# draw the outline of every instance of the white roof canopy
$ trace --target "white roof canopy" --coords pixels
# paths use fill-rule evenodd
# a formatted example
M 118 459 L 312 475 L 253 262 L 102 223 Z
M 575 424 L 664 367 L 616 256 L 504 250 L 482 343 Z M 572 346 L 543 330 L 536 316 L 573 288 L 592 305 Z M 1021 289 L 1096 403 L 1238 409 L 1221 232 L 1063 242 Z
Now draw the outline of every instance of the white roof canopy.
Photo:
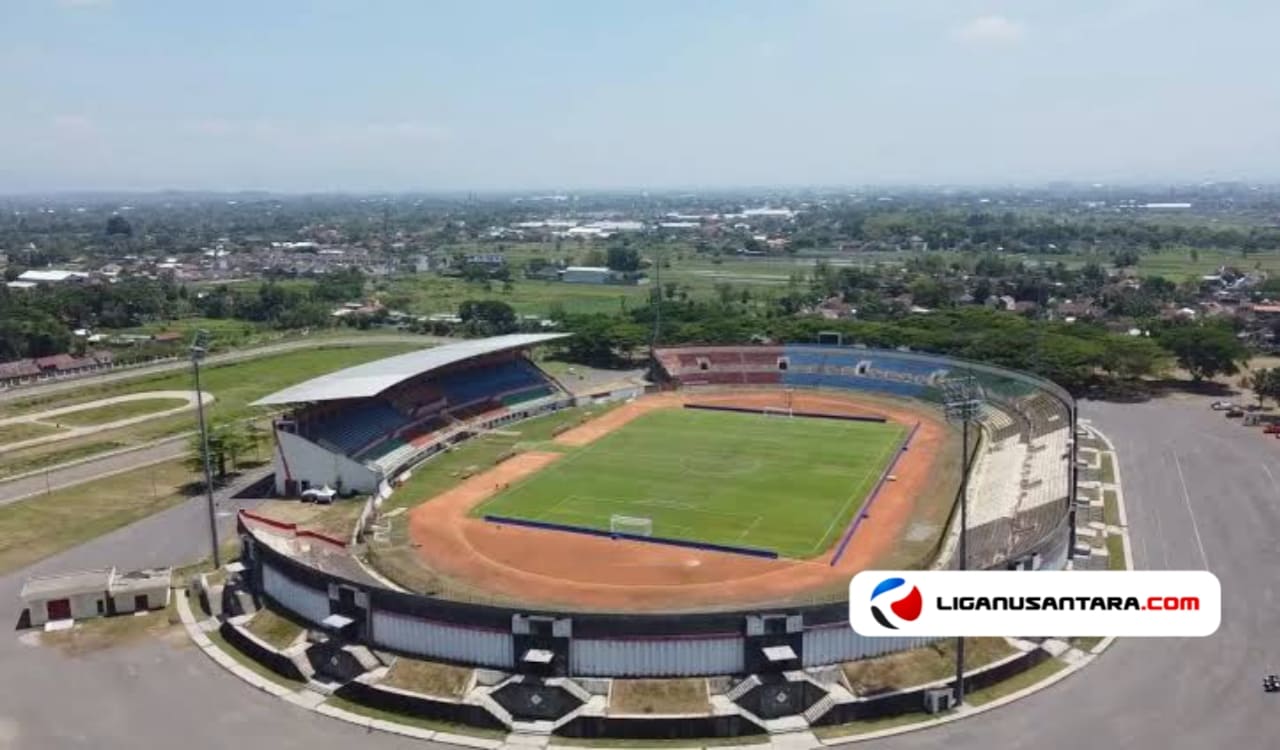
M 372 397 L 400 383 L 427 372 L 474 358 L 503 351 L 526 347 L 566 337 L 570 334 L 513 334 L 503 336 L 463 341 L 407 353 L 356 366 L 314 378 L 259 399 L 252 405 L 274 405 Z

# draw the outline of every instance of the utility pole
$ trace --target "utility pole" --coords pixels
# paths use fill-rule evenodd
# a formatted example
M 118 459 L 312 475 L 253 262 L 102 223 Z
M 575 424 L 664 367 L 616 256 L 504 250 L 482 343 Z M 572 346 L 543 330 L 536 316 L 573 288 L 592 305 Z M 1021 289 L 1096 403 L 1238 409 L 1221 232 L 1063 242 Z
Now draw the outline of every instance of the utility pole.
M 221 566 L 209 446 L 200 379 L 200 360 L 206 355 L 209 336 L 206 330 L 198 330 L 190 350 L 196 394 L 198 423 L 201 440 L 201 447 L 206 493 L 211 549 L 215 569 Z
M 978 415 L 982 402 L 981 390 L 972 374 L 947 379 L 941 384 L 947 421 L 960 422 L 962 427 L 962 473 L 958 498 L 960 521 L 958 560 L 958 570 L 967 570 L 967 493 L 970 468 L 969 432 L 970 424 Z M 957 707 L 964 701 L 964 671 L 965 639 L 961 636 L 956 639 L 956 676 L 954 692 L 954 702 Z

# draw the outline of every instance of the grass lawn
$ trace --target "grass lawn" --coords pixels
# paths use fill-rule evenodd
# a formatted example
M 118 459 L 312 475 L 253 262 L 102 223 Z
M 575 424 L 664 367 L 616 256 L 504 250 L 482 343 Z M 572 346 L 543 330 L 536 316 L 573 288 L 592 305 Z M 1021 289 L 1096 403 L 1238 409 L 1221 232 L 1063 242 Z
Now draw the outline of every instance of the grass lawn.
M 1070 639 L 1071 645 L 1080 650 L 1085 652 L 1089 652 L 1105 639 L 1102 637 L 1074 637 Z
M 282 650 L 292 645 L 303 631 L 302 627 L 291 620 L 272 610 L 264 608 L 258 611 L 247 623 L 246 628 L 249 632 L 278 650 Z
M 427 730 L 492 739 L 502 739 L 506 737 L 506 731 L 491 730 L 465 725 L 432 720 L 416 716 L 385 711 L 360 704 L 332 695 L 325 701 L 326 705 L 375 720 L 379 720 L 402 724 Z
M 69 441 L 46 444 L 4 454 L 0 463 L 0 478 L 15 476 L 47 467 L 78 460 L 125 447 L 127 443 L 115 439 L 103 440 L 89 438 L 83 442 L 74 439 Z
M 1106 541 L 1108 556 L 1108 570 L 1126 570 L 1122 535 L 1116 534 L 1108 534 Z
M 951 677 L 955 675 L 955 639 L 946 639 L 930 646 L 844 664 L 843 670 L 850 686 L 857 695 L 868 695 L 912 687 Z M 992 663 L 1013 654 L 1016 650 L 1002 638 L 967 638 L 965 653 L 965 668 L 971 670 Z
M 853 736 L 891 729 L 897 727 L 936 721 L 935 717 L 925 713 L 913 712 L 883 718 L 852 722 L 840 725 L 816 727 L 813 731 L 814 735 L 820 739 L 830 739 Z
M 57 427 L 40 423 L 28 422 L 19 422 L 0 426 L 0 446 L 47 436 L 62 431 Z
M 990 687 L 975 691 L 965 696 L 965 702 L 971 705 L 978 706 L 1006 696 L 1035 684 L 1058 672 L 1067 666 L 1065 662 L 1055 658 L 1050 658 L 1026 671 Z
M 187 402 L 183 399 L 165 398 L 151 398 L 139 400 L 123 402 L 69 412 L 52 418 L 56 423 L 76 426 L 85 426 L 105 424 L 181 407 Z
M 611 713 L 628 714 L 700 714 L 709 712 L 710 708 L 706 679 L 659 679 L 655 680 L 613 680 L 609 709 Z
M 19 568 L 160 511 L 187 499 L 186 487 L 196 476 L 180 461 L 170 461 L 131 471 L 9 504 L 0 507 L 0 574 Z
M 1121 522 L 1119 512 L 1118 498 L 1114 490 L 1105 490 L 1103 495 L 1104 503 L 1104 520 L 1109 525 L 1116 526 L 1120 526 Z
M 423 694 L 452 698 L 460 698 L 468 688 L 473 670 L 461 667 L 400 657 L 393 664 L 380 684 Z
M 1112 454 L 1108 453 L 1103 453 L 1100 459 L 1100 480 L 1105 483 L 1115 484 L 1115 472 Z
M 493 514 L 609 530 L 612 514 L 651 518 L 654 536 L 772 549 L 787 557 L 808 558 L 823 552 L 836 540 L 865 499 L 901 439 L 904 427 L 897 425 L 821 419 L 768 417 L 762 415 L 681 409 L 656 411 L 643 415 L 617 431 L 579 449 L 481 505 L 474 514 Z

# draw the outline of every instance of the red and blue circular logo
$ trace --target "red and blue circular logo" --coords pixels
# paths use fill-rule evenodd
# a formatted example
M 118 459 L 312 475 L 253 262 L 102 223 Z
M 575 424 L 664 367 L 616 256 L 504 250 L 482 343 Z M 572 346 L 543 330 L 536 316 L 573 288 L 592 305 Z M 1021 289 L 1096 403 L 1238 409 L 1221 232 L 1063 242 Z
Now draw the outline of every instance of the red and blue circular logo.
M 900 627 L 893 623 L 876 602 L 880 597 L 885 596 L 884 601 L 888 601 L 888 609 L 897 620 L 908 622 L 915 621 L 921 613 L 923 604 L 922 597 L 917 587 L 911 586 L 910 591 L 905 593 L 903 588 L 907 585 L 905 579 L 898 577 L 891 577 L 880 582 L 871 594 L 871 611 L 874 618 L 879 625 L 888 629 L 896 630 Z M 899 598 L 891 600 L 887 595 L 896 591 Z

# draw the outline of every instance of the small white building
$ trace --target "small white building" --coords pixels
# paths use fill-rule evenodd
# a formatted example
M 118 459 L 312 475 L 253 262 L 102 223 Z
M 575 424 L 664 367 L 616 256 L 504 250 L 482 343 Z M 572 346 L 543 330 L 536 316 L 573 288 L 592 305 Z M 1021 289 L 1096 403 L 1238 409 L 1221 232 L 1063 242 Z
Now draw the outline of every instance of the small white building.
M 170 569 L 149 569 L 120 574 L 113 568 L 108 568 L 32 578 L 27 580 L 19 595 L 29 611 L 29 621 L 32 626 L 41 626 L 50 621 L 85 619 L 168 607 L 172 577 Z
M 569 266 L 565 269 L 561 277 L 562 281 L 566 283 L 593 284 L 606 284 L 613 280 L 613 273 L 609 268 L 603 267 Z

